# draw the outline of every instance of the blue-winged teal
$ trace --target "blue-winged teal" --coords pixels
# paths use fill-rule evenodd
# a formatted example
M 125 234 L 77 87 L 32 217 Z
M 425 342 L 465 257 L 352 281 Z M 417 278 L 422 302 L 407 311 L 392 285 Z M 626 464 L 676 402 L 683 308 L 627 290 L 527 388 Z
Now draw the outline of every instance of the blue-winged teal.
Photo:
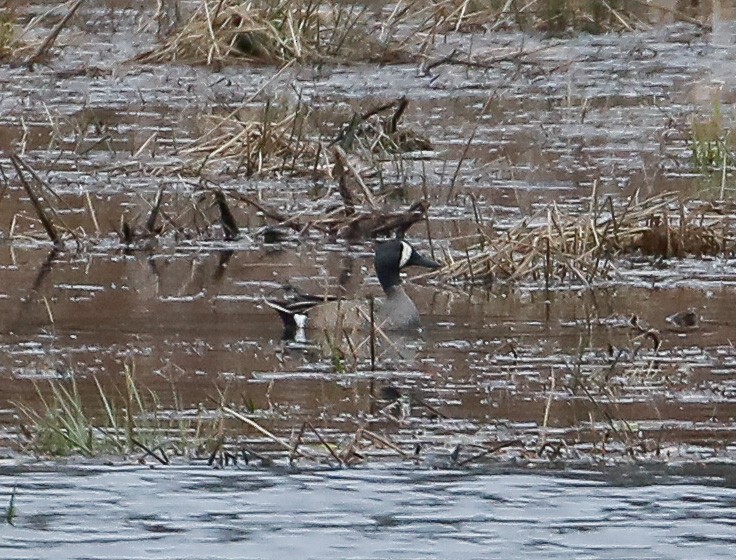
M 419 266 L 431 269 L 441 268 L 441 264 L 419 254 L 408 242 L 397 239 L 376 243 L 374 262 L 375 271 L 385 294 L 385 299 L 376 301 L 374 316 L 376 326 L 384 330 L 406 330 L 419 328 L 420 316 L 417 307 L 401 286 L 400 271 L 409 266 Z M 284 324 L 284 338 L 292 338 L 299 330 L 310 328 L 319 330 L 328 329 L 332 332 L 340 332 L 344 329 L 355 330 L 370 328 L 370 311 L 365 301 L 356 301 L 297 294 L 285 301 L 266 300 L 267 304 L 278 312 Z

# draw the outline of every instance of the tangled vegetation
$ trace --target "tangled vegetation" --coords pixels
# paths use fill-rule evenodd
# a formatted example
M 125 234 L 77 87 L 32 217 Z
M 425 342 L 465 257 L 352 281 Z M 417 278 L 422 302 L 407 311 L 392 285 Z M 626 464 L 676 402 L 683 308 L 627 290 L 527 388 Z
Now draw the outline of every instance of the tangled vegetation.
M 160 47 L 139 57 L 139 61 L 150 62 L 175 61 L 207 65 L 241 61 L 271 64 L 282 64 L 292 61 L 315 63 L 336 62 L 381 62 L 389 56 L 389 48 L 372 31 L 367 8 L 330 0 L 280 0 L 275 2 L 259 0 L 203 0 L 201 4 L 182 25 L 167 38 Z
M 553 204 L 508 230 L 501 232 L 480 226 L 476 241 L 465 248 L 465 258 L 457 258 L 437 274 L 448 280 L 491 285 L 495 280 L 544 282 L 546 288 L 567 283 L 588 285 L 610 278 L 615 271 L 615 258 L 635 251 L 662 258 L 715 255 L 732 256 L 736 250 L 736 239 L 730 229 L 730 213 L 725 202 L 719 207 L 711 203 L 685 203 L 677 193 L 668 193 L 641 200 L 636 194 L 617 206 L 609 196 L 601 202 L 593 197 L 588 211 L 580 215 L 564 214 Z
M 423 57 L 438 37 L 451 32 L 489 32 L 505 28 L 544 31 L 554 36 L 573 31 L 600 33 L 612 31 L 629 31 L 651 27 L 648 18 L 653 6 L 640 0 L 541 0 L 537 2 L 519 2 L 512 0 L 405 0 L 378 10 L 332 0 L 281 0 L 274 2 L 259 0 L 202 0 L 201 4 L 154 49 L 141 55 L 138 60 L 146 62 L 178 61 L 193 64 L 226 64 L 244 62 L 267 64 L 283 64 L 293 61 L 309 63 L 349 63 L 368 62 L 391 63 L 416 61 Z M 675 18 L 700 23 L 683 12 L 661 7 L 663 12 Z

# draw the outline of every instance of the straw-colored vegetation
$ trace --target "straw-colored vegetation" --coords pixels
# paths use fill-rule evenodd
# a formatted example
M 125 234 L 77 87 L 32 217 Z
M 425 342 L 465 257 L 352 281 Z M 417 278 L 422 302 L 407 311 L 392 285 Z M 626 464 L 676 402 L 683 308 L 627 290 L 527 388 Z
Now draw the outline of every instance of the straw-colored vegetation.
M 17 64 L 21 63 L 31 67 L 36 63 L 47 59 L 50 51 L 61 33 L 85 0 L 77 0 L 73 3 L 61 4 L 65 11 L 62 17 L 43 40 L 28 40 L 29 33 L 33 27 L 37 25 L 47 16 L 54 13 L 54 9 L 47 11 L 43 16 L 34 18 L 21 30 L 16 23 L 16 6 L 13 6 L 0 14 L 0 62 L 8 61 Z
M 535 30 L 558 34 L 568 31 L 582 31 L 590 33 L 602 33 L 612 31 L 622 31 L 649 27 L 647 12 L 651 12 L 651 5 L 644 6 L 642 2 L 618 0 L 541 0 L 530 2 L 518 2 L 514 0 L 437 0 L 433 3 L 433 16 L 432 21 L 435 29 L 444 32 L 473 32 L 507 28 L 518 28 L 524 30 Z
M 609 196 L 602 202 L 593 200 L 587 213 L 576 215 L 563 214 L 554 203 L 504 233 L 479 226 L 478 240 L 466 248 L 465 257 L 456 259 L 437 274 L 449 280 L 488 284 L 497 280 L 544 282 L 545 287 L 568 283 L 588 285 L 611 277 L 616 269 L 614 258 L 634 251 L 665 258 L 692 255 L 732 255 L 736 249 L 734 237 L 730 230 L 730 210 L 712 204 L 688 205 L 676 194 L 671 193 L 639 201 L 637 196 L 632 196 L 624 206 L 617 206 Z
M 167 37 L 159 47 L 140 56 L 139 60 L 150 62 L 177 61 L 195 64 L 216 64 L 246 62 L 278 64 L 294 61 L 314 63 L 408 62 L 426 54 L 439 36 L 454 32 L 485 32 L 503 28 L 519 28 L 523 30 L 540 30 L 555 34 L 579 30 L 595 33 L 649 28 L 647 18 L 653 7 L 641 0 L 543 0 L 528 2 L 512 0 L 403 0 L 380 11 L 335 0 L 202 0 L 192 14 Z M 662 7 L 673 17 L 693 21 L 686 14 Z
M 329 163 L 319 143 L 306 135 L 311 132 L 307 121 L 308 112 L 303 105 L 292 111 L 284 111 L 267 103 L 258 114 L 243 110 L 224 116 L 210 116 L 207 132 L 189 146 L 180 151 L 180 156 L 193 161 L 188 167 L 189 171 L 198 174 L 204 169 L 215 168 L 225 170 L 234 175 L 242 174 L 247 175 L 297 174 L 311 172 L 322 173 Z
M 239 109 L 224 116 L 216 115 L 206 118 L 205 133 L 177 153 L 188 162 L 177 168 L 178 172 L 199 175 L 206 170 L 215 170 L 233 175 L 260 176 L 304 175 L 331 179 L 340 173 L 336 170 L 341 164 L 335 146 L 356 160 L 351 165 L 359 165 L 367 169 L 368 174 L 375 175 L 383 161 L 389 161 L 407 152 L 433 149 L 430 140 L 399 123 L 408 105 L 406 97 L 362 112 L 346 116 L 345 123 L 334 132 L 334 141 L 322 140 L 323 133 L 313 123 L 314 117 L 306 106 L 300 103 L 295 109 L 288 109 L 269 103 L 256 110 Z
M 241 61 L 274 64 L 282 64 L 293 60 L 318 63 L 329 62 L 380 61 L 390 56 L 391 51 L 377 39 L 370 28 L 367 8 L 331 0 L 204 0 L 184 24 L 173 32 L 160 47 L 139 57 L 143 62 L 177 61 L 198 64 L 217 64 Z

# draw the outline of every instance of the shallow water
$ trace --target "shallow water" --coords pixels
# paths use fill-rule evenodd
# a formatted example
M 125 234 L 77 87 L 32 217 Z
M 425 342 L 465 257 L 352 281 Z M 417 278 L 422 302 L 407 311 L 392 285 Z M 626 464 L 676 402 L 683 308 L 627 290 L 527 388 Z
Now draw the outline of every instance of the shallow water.
M 233 406 L 252 410 L 270 429 L 287 435 L 306 418 L 334 439 L 350 434 L 367 421 L 411 451 L 416 443 L 446 451 L 470 437 L 487 444 L 519 433 L 534 437 L 544 430 L 573 443 L 602 443 L 610 426 L 605 415 L 629 421 L 636 435 L 675 456 L 692 444 L 692 459 L 736 453 L 736 325 L 732 313 L 735 267 L 733 259 L 622 259 L 611 282 L 588 291 L 561 289 L 545 295 L 537 283 L 480 290 L 421 281 L 409 287 L 425 318 L 422 334 L 379 347 L 377 371 L 370 371 L 365 355 L 339 372 L 321 351 L 282 345 L 277 317 L 261 300 L 286 280 L 316 294 L 342 287 L 349 296 L 378 291 L 371 273 L 371 244 L 335 242 L 314 231 L 280 245 L 267 245 L 257 233 L 268 221 L 251 207 L 233 207 L 243 240 L 225 244 L 217 224 L 192 241 L 168 233 L 149 251 L 124 251 L 117 234 L 121 221 L 147 215 L 150 198 L 165 185 L 164 209 L 175 218 L 197 198 L 198 183 L 171 170 L 175 150 L 210 127 L 209 116 L 226 114 L 265 87 L 243 111 L 258 114 L 266 102 L 292 107 L 298 97 L 309 105 L 328 139 L 349 115 L 410 93 L 405 126 L 425 132 L 436 148 L 430 160 L 407 161 L 396 208 L 422 197 L 426 178 L 434 248 L 464 258 L 462 236 L 476 231 L 475 211 L 501 232 L 552 200 L 570 210 L 586 208 L 593 190 L 619 198 L 674 189 L 693 194 L 714 185 L 692 169 L 687 138 L 690 122 L 719 114 L 724 128 L 732 127 L 736 86 L 731 60 L 735 51 L 732 2 L 718 2 L 711 28 L 675 22 L 663 11 L 663 25 L 632 33 L 552 39 L 513 31 L 446 35 L 428 55 L 438 59 L 457 47 L 478 61 L 527 51 L 523 60 L 505 60 L 486 68 L 441 65 L 425 76 L 417 65 L 292 67 L 272 83 L 276 68 L 136 63 L 133 58 L 156 43 L 150 2 L 87 1 L 62 34 L 50 60 L 34 68 L 0 66 L 0 164 L 10 177 L 0 208 L 0 437 L 17 445 L 24 427 L 17 403 L 40 406 L 36 384 L 75 378 L 89 412 L 101 413 L 95 378 L 117 399 L 125 363 L 134 365 L 139 384 L 158 393 L 158 412 L 189 416 L 214 404 L 224 387 Z M 253 196 L 286 213 L 319 212 L 338 198 L 320 198 L 327 188 L 303 177 L 249 178 L 207 168 L 206 177 L 219 186 Z M 6 157 L 9 149 L 23 155 L 59 196 L 56 218 L 83 232 L 81 243 L 54 254 Z M 447 417 L 438 419 L 416 405 L 400 420 L 375 415 L 374 383 L 387 384 L 426 401 Z M 626 325 L 632 313 L 659 331 L 664 345 L 657 352 Z M 673 333 L 664 318 L 689 308 L 701 318 L 700 329 Z M 578 376 L 606 381 L 588 397 L 575 388 Z M 418 224 L 410 233 L 420 250 L 430 251 L 426 228 Z M 27 17 L 42 12 L 49 1 L 23 5 Z M 484 116 L 478 112 L 494 91 L 497 95 Z M 456 166 L 458 171 L 453 198 L 449 185 Z M 473 144 L 463 151 L 477 123 Z
M 289 558 L 322 559 L 327 557 L 365 559 L 468 558 L 611 559 L 615 558 L 688 559 L 732 558 L 736 539 L 736 489 L 730 468 L 701 467 L 699 476 L 624 468 L 604 475 L 580 472 L 556 473 L 421 471 L 399 468 L 301 472 L 221 471 L 193 468 L 57 467 L 45 468 L 0 468 L 0 498 L 4 502 L 15 486 L 17 515 L 13 526 L 0 525 L 0 556 L 6 559 L 163 558 L 168 559 Z

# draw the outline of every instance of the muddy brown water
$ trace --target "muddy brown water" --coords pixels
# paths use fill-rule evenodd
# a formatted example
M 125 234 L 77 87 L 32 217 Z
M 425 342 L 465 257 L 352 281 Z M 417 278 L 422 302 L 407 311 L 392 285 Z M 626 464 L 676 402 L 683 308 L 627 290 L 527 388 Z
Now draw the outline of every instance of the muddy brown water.
M 432 53 L 437 59 L 457 47 L 487 58 L 534 50 L 521 65 L 506 61 L 485 70 L 442 65 L 425 77 L 415 65 L 291 68 L 273 82 L 274 68 L 233 66 L 214 69 L 175 64 L 142 66 L 129 60 L 155 43 L 153 32 L 139 30 L 151 12 L 144 3 L 88 1 L 59 40 L 65 47 L 34 69 L 0 66 L 0 164 L 11 180 L 0 204 L 0 434 L 7 450 L 22 442 L 17 402 L 40 406 L 36 385 L 75 378 L 89 410 L 101 414 L 95 378 L 113 394 L 123 385 L 123 363 L 133 363 L 139 384 L 159 394 L 161 411 L 189 415 L 211 407 L 224 387 L 233 406 L 254 408 L 258 421 L 286 437 L 307 418 L 335 440 L 367 424 L 411 451 L 418 442 L 444 464 L 456 445 L 539 437 L 547 408 L 547 433 L 597 457 L 611 418 L 628 421 L 654 462 L 729 460 L 736 451 L 736 320 L 733 315 L 736 263 L 721 258 L 672 260 L 623 259 L 612 280 L 592 289 L 559 288 L 547 293 L 535 282 L 479 290 L 422 279 L 408 286 L 423 315 L 423 332 L 379 346 L 375 373 L 365 355 L 340 373 L 320 351 L 282 343 L 278 318 L 261 300 L 287 281 L 316 294 L 342 286 L 348 295 L 380 292 L 372 275 L 371 244 L 327 240 L 316 232 L 276 245 L 265 244 L 257 232 L 269 222 L 248 207 L 234 209 L 244 238 L 227 244 L 216 227 L 209 240 L 178 240 L 169 234 L 150 250 L 124 252 L 116 234 L 122 216 L 144 215 L 160 185 L 167 187 L 164 208 L 175 214 L 193 198 L 195 181 L 174 174 L 148 173 L 141 169 L 177 161 L 170 151 L 205 131 L 208 113 L 224 114 L 267 84 L 250 107 L 257 112 L 266 98 L 293 104 L 298 92 L 315 109 L 313 118 L 327 134 L 348 114 L 408 93 L 407 124 L 433 140 L 435 156 L 407 163 L 399 206 L 422 196 L 422 183 L 428 183 L 432 248 L 422 223 L 409 236 L 423 252 L 461 249 L 452 239 L 476 230 L 471 195 L 485 221 L 503 230 L 551 201 L 571 210 L 586 208 L 595 181 L 600 196 L 673 191 L 711 195 L 721 182 L 692 172 L 686 138 L 691 119 L 709 119 L 717 109 L 727 128 L 733 120 L 735 34 L 731 3 L 719 3 L 710 30 L 668 20 L 646 32 L 555 39 L 509 32 L 449 35 Z M 573 482 L 550 475 L 452 474 L 432 476 L 392 470 L 363 475 L 327 472 L 296 476 L 259 472 L 251 489 L 240 472 L 212 474 L 202 465 L 161 472 L 11 468 L 2 471 L 3 497 L 17 484 L 20 533 L 6 546 L 10 557 L 38 557 L 44 542 L 60 555 L 85 558 L 98 543 L 137 540 L 143 530 L 155 535 L 149 556 L 172 544 L 167 532 L 188 535 L 169 556 L 192 557 L 182 547 L 232 539 L 272 541 L 280 523 L 265 519 L 295 492 L 325 495 L 324 501 L 299 511 L 299 522 L 280 536 L 284 548 L 312 533 L 305 557 L 314 557 L 322 537 L 369 556 L 430 557 L 437 547 L 479 558 L 478 546 L 507 556 L 519 550 L 539 556 L 616 557 L 621 534 L 632 536 L 630 556 L 678 557 L 677 548 L 697 545 L 702 558 L 726 557 L 733 499 L 728 483 L 687 482 L 633 489 L 603 482 Z M 88 234 L 82 244 L 54 254 L 8 161 L 11 149 L 40 171 L 59 196 L 59 218 Z M 206 177 L 292 214 L 312 207 L 314 195 L 327 189 L 302 178 L 235 178 L 209 171 Z M 416 403 L 400 421 L 377 414 L 371 394 L 385 384 L 423 400 L 447 417 L 439 420 Z M 109 523 L 82 545 L 73 537 L 87 524 L 83 505 L 101 499 Z M 150 490 L 186 500 L 192 506 L 173 513 L 137 498 Z M 656 351 L 626 325 L 632 313 L 661 333 L 662 347 Z M 690 308 L 701 317 L 698 330 L 672 331 L 664 318 Z M 588 547 L 578 506 L 590 502 L 602 547 Z M 448 203 L 449 184 L 485 101 L 496 98 L 480 122 Z M 243 511 L 232 513 L 227 502 L 255 499 L 262 517 L 248 530 Z M 40 512 L 40 500 L 53 491 L 53 509 L 76 499 L 78 514 Z M 606 378 L 608 387 L 586 395 L 575 384 L 575 376 Z M 712 505 L 710 513 L 691 526 L 693 499 Z M 458 512 L 435 509 L 447 494 L 458 496 Z M 388 544 L 379 543 L 371 531 L 388 524 Z M 351 487 L 355 501 L 340 510 L 344 487 Z M 39 1 L 22 8 L 29 16 L 47 9 Z M 506 504 L 508 515 L 486 516 L 500 504 Z M 548 538 L 549 533 L 577 535 L 575 540 Z M 353 516 L 374 507 L 367 522 Z M 643 545 L 658 530 L 658 545 Z M 88 207 L 87 195 L 94 209 L 99 235 Z M 101 498 L 112 487 L 116 497 Z

